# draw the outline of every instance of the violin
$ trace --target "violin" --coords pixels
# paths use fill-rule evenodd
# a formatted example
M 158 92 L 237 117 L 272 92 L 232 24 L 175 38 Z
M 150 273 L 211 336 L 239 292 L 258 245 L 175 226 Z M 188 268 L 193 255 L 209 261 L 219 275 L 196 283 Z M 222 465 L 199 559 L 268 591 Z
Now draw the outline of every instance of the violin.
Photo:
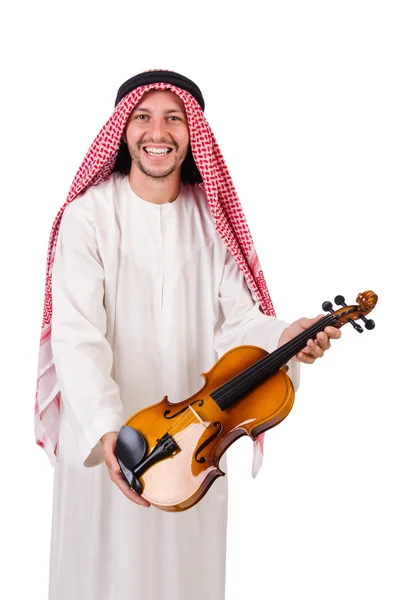
M 349 322 L 361 334 L 364 329 L 355 321 L 362 319 L 367 330 L 373 329 L 376 324 L 365 316 L 377 305 L 377 295 L 370 290 L 358 295 L 356 305 L 346 306 L 343 296 L 336 296 L 335 303 L 343 307 L 334 311 L 331 302 L 323 302 L 322 309 L 330 313 L 287 343 L 270 353 L 257 346 L 249 345 L 238 346 L 225 353 L 207 373 L 202 373 L 205 383 L 198 392 L 186 400 L 176 403 L 170 403 L 166 396 L 158 403 L 141 410 L 129 418 L 119 431 L 115 452 L 123 476 L 133 490 L 159 509 L 172 512 L 183 511 L 192 507 L 205 495 L 214 481 L 225 474 L 219 467 L 220 458 L 230 445 L 243 435 L 248 435 L 254 440 L 261 433 L 279 424 L 291 411 L 294 401 L 294 387 L 287 374 L 286 363 L 305 347 L 309 339 L 313 339 L 328 326 L 339 328 Z

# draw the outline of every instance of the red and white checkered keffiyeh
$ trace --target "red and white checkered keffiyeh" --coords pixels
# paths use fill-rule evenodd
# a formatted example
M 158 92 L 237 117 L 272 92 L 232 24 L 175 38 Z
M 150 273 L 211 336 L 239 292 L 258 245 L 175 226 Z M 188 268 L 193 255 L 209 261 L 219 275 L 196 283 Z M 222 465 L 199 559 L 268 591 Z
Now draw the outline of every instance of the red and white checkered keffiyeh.
M 246 220 L 229 173 L 215 138 L 198 103 L 190 93 L 173 85 L 164 83 L 154 83 L 136 88 L 121 100 L 89 149 L 74 179 L 65 203 L 58 212 L 51 231 L 47 257 L 44 310 L 39 353 L 38 374 L 35 407 L 35 431 L 37 444 L 45 449 L 52 464 L 56 463 L 59 427 L 60 389 L 57 380 L 51 346 L 52 295 L 51 283 L 56 244 L 61 220 L 65 207 L 89 187 L 105 181 L 112 173 L 123 132 L 129 115 L 144 93 L 151 90 L 170 90 L 180 97 L 184 102 L 190 134 L 190 143 L 193 156 L 203 181 L 200 185 L 205 191 L 217 232 L 225 243 L 245 276 L 248 285 L 257 298 L 266 315 L 275 315 L 274 310 Z M 263 450 L 263 433 L 254 441 L 259 467 Z

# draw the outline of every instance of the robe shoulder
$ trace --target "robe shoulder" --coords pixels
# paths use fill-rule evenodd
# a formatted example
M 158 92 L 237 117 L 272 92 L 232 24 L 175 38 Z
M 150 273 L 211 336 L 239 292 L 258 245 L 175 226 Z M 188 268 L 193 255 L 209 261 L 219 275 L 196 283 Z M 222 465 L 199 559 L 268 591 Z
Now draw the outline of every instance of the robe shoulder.
M 97 185 L 92 186 L 77 196 L 65 209 L 64 214 L 77 218 L 82 217 L 95 222 L 100 214 L 107 213 L 113 210 L 119 191 L 121 176 L 112 174 L 107 180 Z

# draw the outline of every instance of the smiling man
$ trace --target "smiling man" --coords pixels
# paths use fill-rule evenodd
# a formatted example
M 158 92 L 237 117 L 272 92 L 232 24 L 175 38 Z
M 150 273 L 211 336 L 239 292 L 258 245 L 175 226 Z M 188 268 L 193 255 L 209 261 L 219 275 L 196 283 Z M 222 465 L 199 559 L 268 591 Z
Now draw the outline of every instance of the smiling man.
M 92 145 L 73 182 L 70 193 L 53 226 L 50 241 L 36 404 L 36 441 L 45 448 L 55 466 L 50 592 L 50 600 L 223 600 L 225 585 L 227 499 L 226 477 L 216 481 L 208 494 L 190 510 L 175 514 L 156 510 L 130 488 L 122 476 L 114 453 L 118 430 L 130 415 L 166 396 L 173 403 L 187 398 L 204 385 L 200 374 L 209 370 L 220 355 L 236 345 L 254 344 L 272 351 L 311 325 L 315 319 L 301 319 L 289 326 L 277 319 L 236 193 L 220 151 L 203 114 L 205 104 L 200 90 L 191 80 L 171 71 L 151 71 L 134 76 L 120 87 L 113 114 Z M 312 363 L 330 347 L 329 338 L 340 336 L 339 330 L 327 328 L 292 361 L 289 373 L 296 386 L 298 362 Z M 255 467 L 257 471 L 261 445 L 255 445 Z

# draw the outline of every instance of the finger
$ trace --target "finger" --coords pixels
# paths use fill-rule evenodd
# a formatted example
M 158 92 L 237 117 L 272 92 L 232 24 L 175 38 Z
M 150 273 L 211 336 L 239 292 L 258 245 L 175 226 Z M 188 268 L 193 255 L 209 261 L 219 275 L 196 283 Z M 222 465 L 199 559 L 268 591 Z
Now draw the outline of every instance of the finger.
M 113 471 L 109 471 L 109 475 L 111 480 L 115 483 L 120 490 L 127 498 L 135 503 L 146 507 L 150 507 L 150 503 L 143 498 L 138 494 L 132 490 L 126 481 L 121 473 L 114 473 Z
M 113 453 L 109 453 L 104 450 L 103 453 L 104 460 L 106 465 L 108 469 L 115 473 L 119 472 L 120 468 L 118 464 L 117 460 Z
M 315 341 L 311 340 L 307 341 L 307 346 L 309 350 L 311 355 L 315 358 L 319 358 L 323 356 L 324 355 L 324 351 Z
M 306 347 L 300 352 L 302 352 L 307 355 L 311 356 L 311 352 L 309 348 L 307 347 Z
M 306 355 L 311 356 L 312 354 L 310 348 L 307 346 L 301 350 L 300 353 L 302 353 Z
M 329 349 L 331 345 L 328 336 L 325 332 L 321 332 L 317 334 L 316 342 L 318 343 L 318 344 L 323 350 L 324 351 Z
M 307 345 L 301 352 L 308 356 L 313 356 L 314 358 L 318 358 L 322 356 L 323 356 L 324 352 L 315 341 L 311 340 L 308 340 Z
M 115 473 L 119 473 L 120 469 L 116 456 L 115 456 L 113 448 L 106 445 L 106 446 L 103 447 L 103 454 L 105 463 L 108 469 Z
M 329 326 L 325 328 L 324 331 L 328 336 L 329 338 L 334 339 L 338 339 L 340 338 L 342 334 L 340 330 L 337 328 L 330 326 Z
M 297 362 L 300 362 L 308 364 L 312 364 L 314 361 L 315 360 L 313 356 L 305 354 L 302 351 L 298 353 L 295 358 Z
M 111 473 L 111 479 L 114 478 L 114 482 L 125 495 L 134 502 L 143 506 L 149 507 L 150 503 L 133 490 L 126 481 L 120 469 L 119 473 Z

